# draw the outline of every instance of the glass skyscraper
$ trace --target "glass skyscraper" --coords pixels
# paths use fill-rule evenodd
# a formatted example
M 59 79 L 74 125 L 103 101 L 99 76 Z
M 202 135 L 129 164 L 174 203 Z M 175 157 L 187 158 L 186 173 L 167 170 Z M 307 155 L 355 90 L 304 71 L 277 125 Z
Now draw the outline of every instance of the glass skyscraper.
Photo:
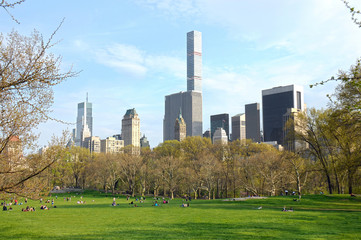
M 76 126 L 75 145 L 77 146 L 81 146 L 84 139 L 84 138 L 93 136 L 93 126 L 92 107 L 92 103 L 88 102 L 88 97 L 87 97 L 85 102 L 79 103 L 78 106 L 77 119 Z
M 283 115 L 287 113 L 287 109 L 294 108 L 303 111 L 304 109 L 304 100 L 303 87 L 294 85 L 288 85 L 265 90 L 262 90 L 263 121 L 263 125 L 264 139 L 265 142 L 272 141 L 277 141 L 278 144 L 283 145 Z

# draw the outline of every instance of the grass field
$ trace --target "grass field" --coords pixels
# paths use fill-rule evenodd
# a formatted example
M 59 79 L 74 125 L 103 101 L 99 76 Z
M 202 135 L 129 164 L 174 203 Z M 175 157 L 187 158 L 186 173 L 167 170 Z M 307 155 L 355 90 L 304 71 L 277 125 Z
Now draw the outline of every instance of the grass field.
M 125 197 L 116 197 L 117 206 L 111 206 L 114 197 L 110 195 L 89 192 L 81 194 L 58 194 L 57 200 L 53 195 L 57 208 L 52 208 L 50 204 L 46 204 L 51 210 L 40 210 L 40 201 L 29 201 L 27 205 L 13 206 L 13 211 L 0 211 L 0 239 L 140 239 L 282 239 L 361 239 L 361 197 L 352 198 L 347 195 L 334 195 L 330 196 L 318 195 L 304 196 L 300 202 L 295 202 L 291 196 L 275 197 L 264 199 L 251 199 L 246 201 L 198 200 L 192 200 L 188 208 L 180 207 L 183 200 L 177 199 L 158 207 L 152 206 L 154 200 L 148 197 L 144 203 L 135 202 L 140 207 L 134 207 L 128 203 L 134 199 L 127 201 Z M 36 212 L 24 212 L 20 210 L 28 205 L 36 207 Z M 281 212 L 284 206 L 294 209 L 294 212 Z M 76 204 L 82 195 L 87 204 Z M 63 201 L 66 196 L 72 196 L 71 202 Z M 262 209 L 258 209 L 262 205 Z

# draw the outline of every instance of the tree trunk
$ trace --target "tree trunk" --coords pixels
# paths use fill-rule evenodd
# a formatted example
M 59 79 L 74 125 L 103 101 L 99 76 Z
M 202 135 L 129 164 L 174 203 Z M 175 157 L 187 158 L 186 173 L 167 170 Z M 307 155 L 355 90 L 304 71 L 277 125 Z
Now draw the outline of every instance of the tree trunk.
M 353 179 L 353 172 L 350 170 L 347 171 L 348 175 L 348 190 L 349 194 L 352 194 L 353 190 L 352 192 L 352 187 L 353 183 L 352 185 Z

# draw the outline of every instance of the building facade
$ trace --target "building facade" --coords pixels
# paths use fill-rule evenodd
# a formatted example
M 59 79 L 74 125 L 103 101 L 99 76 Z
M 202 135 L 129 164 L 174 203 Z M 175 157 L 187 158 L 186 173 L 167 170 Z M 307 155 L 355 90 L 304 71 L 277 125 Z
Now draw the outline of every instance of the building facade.
M 242 140 L 246 139 L 246 114 L 242 113 L 236 115 L 231 118 L 232 126 L 232 141 L 238 140 Z
M 303 141 L 297 140 L 295 136 L 295 132 L 300 132 L 305 131 L 300 120 L 299 115 L 300 113 L 301 115 L 301 110 L 294 108 L 290 108 L 286 110 L 288 111 L 283 115 L 283 145 L 285 150 L 294 152 L 298 152 L 307 148 L 308 148 L 308 144 L 307 143 Z
M 201 32 L 196 31 L 192 31 L 187 33 L 187 91 L 195 91 L 202 92 L 202 36 Z
M 124 141 L 122 140 L 117 140 L 117 139 L 113 137 L 109 137 L 100 141 L 100 149 L 102 153 L 119 153 L 123 152 L 124 145 Z
M 223 144 L 227 144 L 228 142 L 228 137 L 225 130 L 223 128 L 219 127 L 218 127 L 214 133 L 213 138 L 212 137 L 213 144 L 219 144 L 217 143 Z
M 246 104 L 245 107 L 245 121 L 246 139 L 250 139 L 254 142 L 261 142 L 260 125 L 260 104 L 258 103 L 253 103 L 251 104 Z
M 265 90 L 262 90 L 263 121 L 263 126 L 264 142 L 277 141 L 278 144 L 283 145 L 283 115 L 286 113 L 288 108 L 294 108 L 303 111 L 304 109 L 304 98 L 303 87 L 294 85 L 288 85 Z
M 211 135 L 211 139 L 213 139 L 214 134 L 217 129 L 217 128 L 221 128 L 224 130 L 225 130 L 228 140 L 229 140 L 229 114 L 224 113 L 224 114 L 211 115 L 210 117 Z
M 181 141 L 186 138 L 186 124 L 182 116 L 181 112 L 180 110 L 179 115 L 175 122 L 174 130 L 175 140 Z
M 122 120 L 122 131 L 121 136 L 124 141 L 124 146 L 132 145 L 134 147 L 140 148 L 140 120 L 136 111 L 134 107 L 133 109 L 128 109 L 125 114 Z
M 85 138 L 84 142 L 83 147 L 88 148 L 91 153 L 100 153 L 101 151 L 101 141 L 100 137 L 94 136 L 90 137 Z
M 179 109 L 181 109 L 183 117 L 187 127 L 186 136 L 202 136 L 203 129 L 202 118 L 202 40 L 201 33 L 197 31 L 193 31 L 188 33 L 187 34 L 187 92 L 181 92 L 165 96 L 165 113 L 163 121 L 163 141 L 175 139 L 174 128 L 174 123 L 178 117 Z
M 140 138 L 140 147 L 142 148 L 146 147 L 150 148 L 150 145 L 148 140 L 146 136 L 144 134 L 142 138 Z

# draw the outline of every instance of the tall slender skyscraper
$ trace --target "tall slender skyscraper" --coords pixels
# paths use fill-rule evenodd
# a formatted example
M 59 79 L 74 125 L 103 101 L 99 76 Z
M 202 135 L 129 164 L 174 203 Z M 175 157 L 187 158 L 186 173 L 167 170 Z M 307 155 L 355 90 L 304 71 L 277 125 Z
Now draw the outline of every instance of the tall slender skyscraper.
M 201 32 L 196 31 L 192 31 L 187 33 L 187 91 L 195 91 L 202 92 L 202 37 Z
M 76 126 L 75 145 L 78 146 L 82 146 L 82 142 L 83 142 L 85 138 L 90 137 L 93 135 L 93 126 L 92 107 L 92 103 L 88 102 L 88 95 L 87 93 L 86 101 L 78 104 L 78 109 Z
M 292 108 L 303 111 L 304 109 L 303 87 L 294 85 L 288 85 L 265 90 L 262 90 L 263 119 L 264 141 L 277 141 L 278 144 L 283 145 L 283 115 L 287 113 L 287 109 Z
M 165 96 L 165 113 L 163 123 L 163 141 L 175 139 L 174 128 L 174 123 L 178 117 L 179 109 L 181 109 L 183 117 L 187 127 L 186 132 L 188 136 L 202 136 L 202 84 L 202 42 L 201 32 L 194 31 L 187 33 L 187 92 L 181 92 Z

